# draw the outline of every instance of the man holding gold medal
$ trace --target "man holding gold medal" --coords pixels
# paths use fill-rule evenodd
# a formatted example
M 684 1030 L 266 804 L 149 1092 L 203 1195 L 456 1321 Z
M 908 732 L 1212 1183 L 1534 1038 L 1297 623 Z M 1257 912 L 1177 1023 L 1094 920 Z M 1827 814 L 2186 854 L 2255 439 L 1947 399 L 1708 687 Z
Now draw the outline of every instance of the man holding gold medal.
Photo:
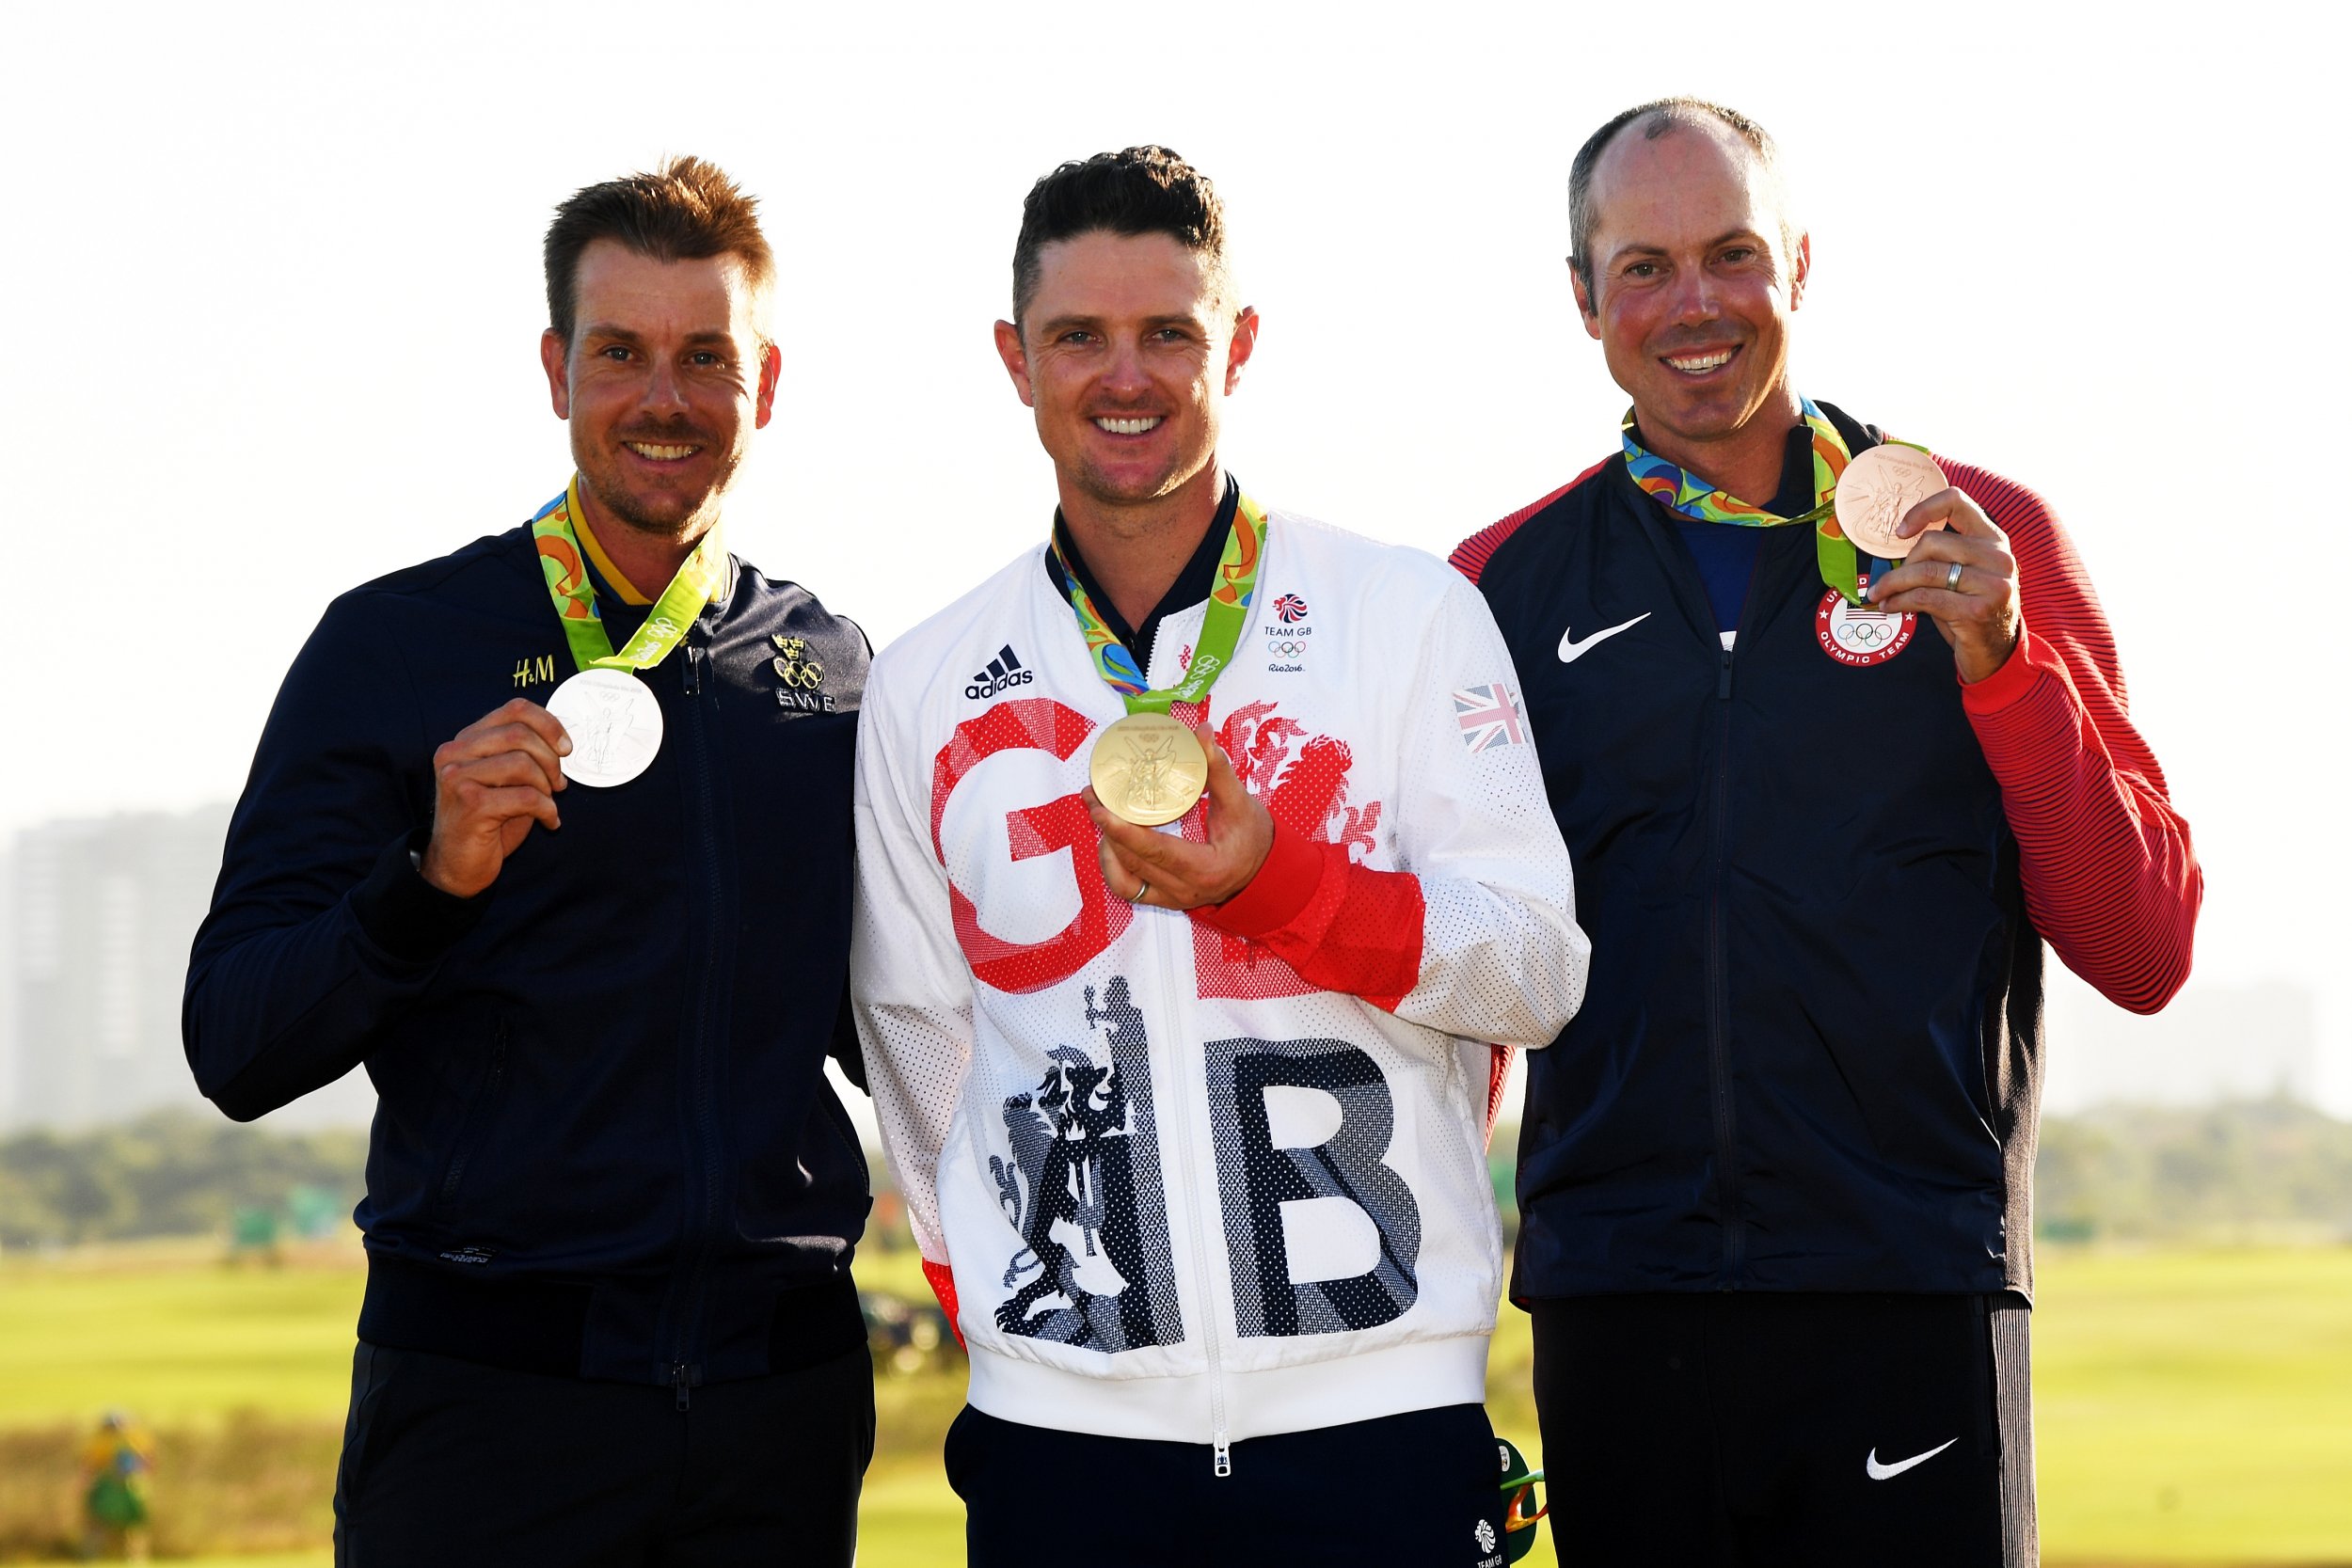
M 1454 562 L 1481 586 L 1524 673 L 1551 805 L 1576 861 L 1579 908 L 1603 955 L 1585 1008 L 1531 1068 L 1518 1181 L 1522 1225 L 1512 1291 L 1534 1313 L 1537 1397 L 1562 1560 L 1693 1564 L 2010 1565 L 2037 1560 L 2027 1367 L 2032 1164 L 2042 1067 L 2042 943 L 2118 1005 L 2152 1012 L 2185 979 L 2202 879 L 2153 754 L 2131 723 L 2112 638 L 2068 537 L 2041 498 L 1998 475 L 1902 444 L 1792 388 L 1788 336 L 1807 282 L 1811 242 L 1789 214 L 1772 142 L 1753 120 L 1718 105 L 1677 98 L 1626 111 L 1584 144 L 1569 181 L 1575 298 L 1631 407 L 1612 457 L 1460 546 Z
M 774 266 L 752 203 L 712 165 L 684 157 L 564 201 L 548 234 L 544 368 L 578 472 L 529 522 L 338 598 L 297 657 L 263 734 L 188 975 L 185 1042 L 199 1085 L 234 1117 L 257 1117 L 364 1063 L 380 1094 L 360 1223 L 370 1265 L 336 1504 L 339 1564 L 848 1564 L 873 1420 L 869 1358 L 849 1261 L 868 1205 L 862 1151 L 820 1069 L 845 1035 L 854 714 L 868 654 L 859 628 L 726 553 L 720 511 L 754 430 L 768 423 L 781 356 L 765 325 Z
M 1499 1452 L 1482 1409 L 1486 1349 L 1501 1288 L 1499 1234 L 1482 1147 L 1496 1059 L 1486 1045 L 1549 1041 L 1577 1006 L 1586 953 L 1507 656 L 1476 592 L 1427 556 L 1384 547 L 1257 503 L 1217 462 L 1220 412 L 1254 350 L 1260 324 L 1232 288 L 1219 203 L 1206 180 L 1166 149 L 1140 147 L 1061 166 L 1031 190 L 1014 256 L 1014 319 L 996 324 L 997 348 L 1056 469 L 1053 535 L 882 654 L 868 684 L 858 766 L 859 910 L 852 963 L 859 1029 L 887 1146 L 931 1281 L 972 1354 L 971 1391 L 946 1449 L 975 1565 L 1034 1563 L 1039 1550 L 1090 1564 L 1377 1560 L 1500 1568 L 1506 1551 Z

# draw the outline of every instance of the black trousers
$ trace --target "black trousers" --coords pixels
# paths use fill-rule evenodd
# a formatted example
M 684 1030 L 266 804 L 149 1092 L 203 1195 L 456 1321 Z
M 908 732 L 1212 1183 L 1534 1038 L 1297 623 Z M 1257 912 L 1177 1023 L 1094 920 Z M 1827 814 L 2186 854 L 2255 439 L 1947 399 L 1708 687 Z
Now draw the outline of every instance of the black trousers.
M 1015 1424 L 966 1407 L 951 1428 L 945 1447 L 948 1481 L 967 1506 L 968 1568 L 1250 1568 L 1254 1565 L 1333 1564 L 1362 1568 L 1502 1568 L 1503 1499 L 1498 1448 L 1482 1406 L 1457 1405 L 1234 1443 L 1230 1475 L 1217 1477 L 1209 1446 L 1098 1436 Z
M 671 1388 L 546 1376 L 359 1343 L 355 1358 L 353 1391 L 335 1497 L 337 1568 L 849 1568 L 854 1555 L 857 1501 L 875 1431 L 870 1359 L 863 1346 L 800 1370 L 694 1388 L 684 1411 Z
M 1562 1568 L 1658 1564 L 1684 1568 L 2030 1568 L 2036 1561 L 2026 1306 L 2015 1296 L 1707 1292 L 1534 1301 L 1534 1380 L 1555 1546 Z

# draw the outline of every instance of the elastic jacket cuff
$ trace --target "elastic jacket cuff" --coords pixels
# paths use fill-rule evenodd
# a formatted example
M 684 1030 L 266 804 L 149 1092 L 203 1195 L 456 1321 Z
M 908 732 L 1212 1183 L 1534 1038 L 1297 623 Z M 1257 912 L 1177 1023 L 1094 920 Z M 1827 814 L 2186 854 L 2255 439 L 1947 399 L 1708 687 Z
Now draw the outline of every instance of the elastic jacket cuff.
M 2016 641 L 2005 662 L 1990 675 L 1975 683 L 1961 682 L 1964 710 L 1974 714 L 1988 714 L 2008 706 L 2024 697 L 2046 666 L 2063 673 L 2064 665 L 2056 649 L 2031 636 L 2030 630 L 2021 618 Z
M 1262 938 L 1287 926 L 1305 910 L 1314 895 L 1324 872 L 1324 858 L 1312 841 L 1278 821 L 1267 857 L 1249 882 L 1229 901 L 1192 911 L 1196 918 L 1216 928 L 1242 938 Z
M 434 963 L 474 928 L 485 912 L 492 892 L 486 889 L 472 898 L 460 898 L 433 886 L 424 879 L 411 853 L 421 853 L 428 835 L 421 830 L 389 845 L 351 896 L 353 913 L 365 938 L 397 961 L 419 965 Z

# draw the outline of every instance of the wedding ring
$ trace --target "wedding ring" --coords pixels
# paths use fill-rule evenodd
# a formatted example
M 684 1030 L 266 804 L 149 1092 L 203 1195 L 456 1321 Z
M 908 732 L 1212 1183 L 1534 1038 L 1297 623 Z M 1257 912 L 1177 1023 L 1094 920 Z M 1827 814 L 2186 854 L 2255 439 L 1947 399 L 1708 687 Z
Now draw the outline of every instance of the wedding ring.
M 1945 585 L 1946 592 L 1957 592 L 1963 575 L 1963 567 L 1961 562 L 1952 562 L 1949 566 Z
M 1131 900 L 1132 903 L 1140 904 L 1146 901 L 1150 890 L 1148 881 L 1139 881 L 1138 890 Z

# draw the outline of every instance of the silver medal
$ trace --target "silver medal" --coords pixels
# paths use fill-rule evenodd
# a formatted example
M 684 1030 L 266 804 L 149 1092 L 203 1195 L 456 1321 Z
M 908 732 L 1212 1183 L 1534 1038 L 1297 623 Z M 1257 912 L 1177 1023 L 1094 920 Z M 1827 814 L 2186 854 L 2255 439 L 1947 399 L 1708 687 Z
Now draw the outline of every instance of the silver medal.
M 551 694 L 545 706 L 564 726 L 573 744 L 572 753 L 561 759 L 564 777 L 570 782 L 596 787 L 614 786 L 633 780 L 648 767 L 660 749 L 664 728 L 660 707 L 651 689 L 632 674 L 613 669 L 589 669 L 567 678 Z

